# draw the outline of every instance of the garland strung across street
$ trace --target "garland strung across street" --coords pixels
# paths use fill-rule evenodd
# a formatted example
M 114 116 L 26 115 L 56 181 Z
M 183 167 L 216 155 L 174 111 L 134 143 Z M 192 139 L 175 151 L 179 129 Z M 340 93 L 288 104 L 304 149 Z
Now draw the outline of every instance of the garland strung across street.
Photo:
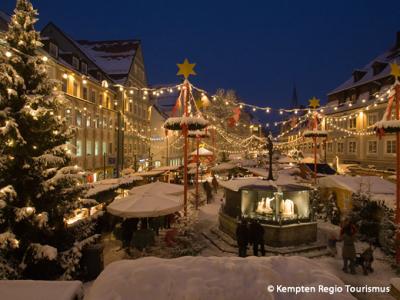
M 341 131 L 350 135 L 373 135 L 373 130 L 347 130 L 334 123 L 347 120 L 356 117 L 361 113 L 369 110 L 393 98 L 395 84 L 373 94 L 367 99 L 361 99 L 360 103 L 356 104 L 351 101 L 345 103 L 337 104 L 328 103 L 327 105 L 318 108 L 319 113 L 325 118 L 326 124 L 336 131 Z M 113 85 L 121 91 L 125 91 L 132 95 L 138 92 L 145 98 L 150 95 L 158 97 L 168 93 L 180 92 L 186 83 L 180 83 L 178 84 L 160 87 L 150 87 L 141 88 L 133 86 L 125 87 L 121 85 Z M 253 105 L 242 101 L 235 102 L 228 99 L 223 99 L 227 105 L 233 105 L 240 109 L 247 107 L 253 111 L 264 111 L 269 114 L 275 112 L 280 115 L 289 114 L 293 117 L 302 112 L 311 112 L 311 108 L 273 108 L 269 106 L 262 107 L 257 105 Z M 189 109 L 193 108 L 199 111 L 193 95 L 193 90 L 201 93 L 201 101 L 210 102 L 216 101 L 219 96 L 208 92 L 190 83 L 187 83 L 190 96 L 193 100 L 193 104 L 189 105 Z M 122 116 L 128 125 L 127 132 L 142 139 L 147 142 L 154 142 L 163 141 L 168 137 L 162 137 L 152 138 L 140 132 L 130 123 L 125 115 Z M 20 55 L 27 55 L 10 46 L 4 39 L 0 39 L 0 49 L 6 57 L 11 58 L 16 52 Z M 300 124 L 304 122 L 304 116 L 299 116 L 297 123 L 288 130 L 282 132 L 275 138 L 280 138 L 288 134 L 298 128 Z M 290 122 L 293 122 L 294 118 L 277 122 L 273 122 L 274 126 L 284 125 Z M 216 118 L 205 116 L 203 119 L 216 122 L 223 123 L 227 120 L 217 120 Z M 86 116 L 87 107 L 80 108 L 74 107 L 76 111 Z M 190 116 L 188 119 L 180 119 L 181 122 L 192 122 L 199 123 Z M 244 124 L 237 120 L 236 126 L 250 127 L 255 125 Z M 114 110 L 104 107 L 100 103 L 97 107 L 101 110 Z M 50 58 L 43 54 L 42 59 L 46 64 Z M 392 69 L 399 70 L 398 65 L 392 63 Z M 82 75 L 83 80 L 93 80 L 88 76 Z M 332 114 L 339 114 L 343 111 L 346 115 L 340 116 L 332 116 Z M 100 83 L 105 87 L 109 86 L 108 82 L 104 82 Z M 348 114 L 348 110 L 354 108 L 354 112 Z M 266 123 L 265 126 L 270 128 L 270 123 Z M 230 133 L 230 138 L 233 139 L 234 134 Z M 70 113 L 71 109 L 67 109 L 66 114 Z M 213 101 L 207 101 L 210 96 Z M 386 120 L 395 123 L 394 120 Z M 207 123 L 203 122 L 202 127 Z M 242 137 L 235 138 L 242 140 Z M 68 76 L 68 74 L 63 74 L 63 76 Z M 220 127 L 218 132 L 222 132 Z M 120 128 L 115 127 L 116 131 Z M 125 127 L 120 129 L 124 131 Z M 227 133 L 225 132 L 225 138 Z

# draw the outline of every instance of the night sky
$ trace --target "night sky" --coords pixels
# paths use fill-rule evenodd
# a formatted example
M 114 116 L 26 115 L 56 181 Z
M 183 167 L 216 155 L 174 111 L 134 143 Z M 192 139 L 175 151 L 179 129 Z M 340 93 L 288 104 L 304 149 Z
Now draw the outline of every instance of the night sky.
M 32 1 L 40 13 L 39 30 L 48 22 L 52 21 L 72 37 L 78 39 L 119 39 L 138 38 L 142 41 L 149 84 L 178 83 L 176 64 L 186 58 L 197 63 L 196 70 L 199 75 L 191 79 L 193 83 L 212 92 L 219 88 L 234 89 L 242 99 L 248 103 L 276 107 L 289 106 L 294 83 L 297 87 L 300 102 L 304 103 L 314 95 L 325 101 L 327 93 L 349 77 L 354 68 L 362 67 L 377 55 L 393 45 L 396 32 L 400 30 L 400 1 L 353 0 L 341 1 L 228 1 L 224 0 L 180 1 L 131 1 L 59 0 L 55 1 Z M 0 9 L 10 13 L 15 5 L 15 0 L 1 0 Z

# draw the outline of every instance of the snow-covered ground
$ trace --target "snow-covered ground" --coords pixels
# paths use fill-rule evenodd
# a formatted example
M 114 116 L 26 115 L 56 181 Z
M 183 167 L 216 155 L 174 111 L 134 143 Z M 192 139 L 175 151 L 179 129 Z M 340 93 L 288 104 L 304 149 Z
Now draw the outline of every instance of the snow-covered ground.
M 356 275 L 349 274 L 342 271 L 342 260 L 341 256 L 342 244 L 340 241 L 337 245 L 337 249 L 338 253 L 336 257 L 324 257 L 313 259 L 313 261 L 317 262 L 321 267 L 340 278 L 344 283 L 356 286 L 368 285 L 369 286 L 389 286 L 391 278 L 396 277 L 396 275 L 390 264 L 388 257 L 378 248 L 374 250 L 374 261 L 372 266 L 375 271 L 367 276 L 363 275 L 360 267 L 358 267 Z M 332 234 L 338 237 L 340 231 L 339 227 L 330 223 L 322 221 L 318 223 L 318 238 L 321 240 L 326 240 Z M 388 299 L 392 300 L 393 298 L 387 294 L 369 294 L 358 294 L 355 296 L 359 299 Z M 356 244 L 356 252 L 359 253 L 363 252 L 368 246 L 366 243 L 357 241 Z
M 202 300 L 227 299 L 231 300 L 258 299 L 336 299 L 346 300 L 354 299 L 350 293 L 345 292 L 333 294 L 320 292 L 320 284 L 328 287 L 343 286 L 343 282 L 314 262 L 302 257 L 284 257 L 280 256 L 259 258 L 253 257 L 244 258 L 232 257 L 194 257 L 186 256 L 173 259 L 163 259 L 152 257 L 148 257 L 135 260 L 124 260 L 112 263 L 105 270 L 95 281 L 89 293 L 84 299 L 89 300 L 135 299 L 148 300 L 159 299 L 166 300 L 193 299 Z M 315 288 L 315 292 L 311 293 L 303 292 L 296 295 L 295 291 L 282 292 L 282 287 L 302 288 L 301 287 Z
M 336 257 L 321 257 L 310 259 L 302 257 L 298 263 L 302 265 L 305 270 L 309 270 L 315 268 L 317 270 L 323 270 L 324 274 L 321 278 L 316 277 L 316 283 L 321 283 L 324 275 L 344 282 L 339 285 L 349 284 L 353 286 L 389 286 L 390 279 L 397 276 L 391 268 L 387 258 L 379 249 L 375 249 L 374 254 L 375 260 L 373 264 L 374 273 L 364 276 L 360 267 L 357 270 L 357 275 L 346 274 L 342 270 L 342 266 L 341 251 L 342 243 L 338 242 L 337 247 L 338 253 Z M 267 269 L 276 263 L 277 265 L 282 264 L 280 268 L 272 269 L 270 273 L 263 275 L 264 281 L 264 286 L 271 277 L 278 283 L 283 280 L 281 284 L 290 282 L 289 277 L 292 285 L 297 284 L 301 284 L 302 276 L 311 279 L 313 275 L 298 275 L 289 276 L 289 270 L 286 266 L 292 263 L 290 260 L 284 263 L 282 262 L 289 257 L 272 257 L 273 260 L 266 261 L 265 258 L 250 257 L 246 259 L 250 269 L 254 264 L 254 274 L 249 276 L 257 281 L 256 271 L 264 274 L 263 267 L 258 267 L 255 265 L 268 266 Z M 121 244 L 111 236 L 106 237 L 102 240 L 105 242 L 105 265 L 124 259 L 135 258 L 151 255 L 166 258 L 172 257 L 166 249 L 163 243 L 163 231 L 157 245 L 150 250 L 150 252 L 142 254 L 135 252 L 130 256 L 120 249 Z M 204 243 L 205 247 L 198 256 L 206 257 L 210 257 L 210 262 L 214 267 L 221 268 L 227 264 L 232 270 L 238 268 L 245 268 L 241 263 L 237 264 L 236 260 L 230 261 L 236 254 L 222 251 L 211 242 L 200 234 L 198 236 L 199 242 Z M 214 202 L 200 207 L 198 214 L 198 221 L 195 225 L 196 232 L 201 233 L 209 232 L 211 228 L 215 227 L 218 222 L 218 213 L 223 195 L 222 189 L 219 189 L 218 194 L 214 194 Z M 180 280 L 185 280 L 188 295 L 193 292 L 192 288 L 197 285 L 201 287 L 205 286 L 204 280 L 215 275 L 214 273 L 210 274 L 206 271 L 202 277 L 203 281 L 194 276 L 197 271 L 200 275 L 200 270 L 193 270 L 193 272 L 185 275 L 179 275 Z M 339 227 L 326 222 L 320 221 L 318 224 L 318 242 L 326 243 L 328 237 L 332 235 L 339 236 Z M 139 276 L 145 278 L 151 277 L 150 270 L 145 270 L 140 267 L 138 272 L 145 272 L 142 274 L 135 271 L 125 271 L 130 274 L 127 279 L 121 279 L 121 282 L 117 282 L 113 292 L 118 293 L 119 287 L 123 290 L 125 285 L 131 286 L 130 280 Z M 163 287 L 167 288 L 166 295 L 173 295 L 178 300 L 181 294 L 175 294 L 174 286 L 178 285 L 179 280 L 173 276 L 175 279 L 165 282 L 149 295 L 154 296 L 152 299 L 169 299 L 156 294 Z M 149 268 L 165 266 L 163 270 L 167 272 L 179 273 L 186 268 L 182 266 L 172 266 L 168 260 L 157 261 L 149 260 Z M 393 299 L 388 294 L 376 293 L 364 293 L 359 294 L 354 294 L 357 299 Z M 210 295 L 218 295 L 221 286 L 216 285 L 200 295 L 210 296 L 208 299 L 240 299 L 238 298 L 225 298 L 211 297 Z M 342 297 L 336 298 L 333 296 L 325 295 L 314 295 L 315 297 L 304 299 L 346 299 Z M 367 247 L 367 243 L 357 242 L 356 247 L 357 252 L 361 252 Z M 150 286 L 156 282 L 150 279 L 146 282 L 144 279 L 139 281 L 142 286 Z M 244 279 L 238 277 L 234 280 L 242 282 L 240 286 L 245 287 L 248 279 Z M 233 280 L 232 278 L 221 275 L 220 280 L 221 284 L 228 280 Z M 285 298 L 283 293 L 273 299 L 302 299 L 300 298 Z M 85 284 L 85 294 L 92 289 L 90 284 Z M 200 264 L 196 260 L 190 260 L 190 271 L 193 263 L 195 265 Z M 226 245 L 227 248 L 237 251 L 232 246 Z M 231 287 L 226 287 L 226 291 L 228 294 Z M 261 282 L 254 285 L 254 286 L 261 287 Z M 134 261 L 139 261 L 139 265 L 141 265 L 142 258 Z M 252 293 L 253 286 L 252 285 L 248 292 Z M 216 257 L 219 257 L 220 263 L 216 262 Z M 267 295 L 263 295 L 265 299 L 269 299 Z M 161 274 L 159 281 L 163 281 Z M 128 264 L 125 260 L 122 265 Z M 115 299 L 126 299 L 124 297 Z M 157 279 L 159 275 L 154 275 Z M 214 281 L 210 279 L 210 284 Z M 131 288 L 131 293 L 135 289 Z M 199 297 L 194 299 L 204 299 Z M 284 274 L 281 270 L 285 269 Z M 224 272 L 232 273 L 226 270 Z M 94 287 L 98 286 L 97 282 Z M 188 279 L 191 275 L 192 279 Z M 282 272 L 280 275 L 278 271 Z

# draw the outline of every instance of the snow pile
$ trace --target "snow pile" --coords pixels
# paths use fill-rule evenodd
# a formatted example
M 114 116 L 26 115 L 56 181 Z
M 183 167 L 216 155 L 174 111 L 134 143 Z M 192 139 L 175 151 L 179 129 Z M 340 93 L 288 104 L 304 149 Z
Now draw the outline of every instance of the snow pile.
M 0 280 L 0 299 L 11 299 L 15 300 L 36 299 L 55 299 L 60 300 L 83 299 L 83 286 L 81 281 L 62 281 L 18 280 Z
M 315 286 L 318 291 L 318 285 L 333 286 L 343 286 L 343 282 L 335 276 L 327 272 L 316 263 L 309 259 L 301 257 L 274 257 L 262 258 L 250 257 L 245 259 L 234 257 L 192 257 L 188 256 L 174 259 L 164 259 L 152 257 L 148 257 L 135 260 L 123 260 L 109 264 L 95 281 L 85 300 L 108 300 L 117 299 L 121 300 L 133 299 L 135 294 L 143 300 L 166 299 L 227 299 L 231 300 L 240 299 L 287 299 L 295 294 L 275 294 L 267 291 L 267 285 L 300 286 Z M 344 292 L 332 295 L 324 294 L 298 294 L 295 299 L 339 299 L 344 300 L 356 298 Z
M 33 250 L 34 256 L 35 258 L 39 260 L 43 259 L 54 260 L 57 258 L 58 253 L 57 248 L 47 245 L 43 245 L 36 243 L 32 243 L 31 246 Z

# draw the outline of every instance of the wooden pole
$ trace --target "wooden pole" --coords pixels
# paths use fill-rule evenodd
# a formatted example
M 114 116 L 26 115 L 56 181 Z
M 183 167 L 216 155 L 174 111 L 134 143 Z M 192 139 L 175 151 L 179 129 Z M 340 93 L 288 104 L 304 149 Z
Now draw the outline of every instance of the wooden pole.
M 188 132 L 188 128 L 187 124 L 184 124 L 182 129 L 184 138 L 184 191 L 184 215 L 186 218 L 187 214 L 187 205 L 188 183 Z M 184 116 L 188 118 L 188 95 L 189 83 L 187 79 L 186 79 L 184 83 Z
M 396 188 L 396 223 L 398 227 L 400 223 L 400 132 L 396 132 Z M 395 87 L 396 113 L 396 120 L 399 120 L 400 116 L 399 117 L 400 109 L 400 85 L 398 82 Z M 396 239 L 397 243 L 396 252 L 396 263 L 400 265 L 400 233 L 397 229 Z
M 316 186 L 317 180 L 317 137 L 315 136 L 313 137 L 314 147 L 314 183 Z M 314 116 L 314 128 L 316 132 L 317 130 L 318 123 L 317 120 L 317 114 L 315 111 Z
M 215 130 L 217 129 L 213 128 L 212 131 L 212 138 L 213 154 L 213 162 L 215 162 L 216 158 L 215 154 L 216 150 L 215 145 Z
M 199 141 L 200 139 L 197 135 L 196 140 L 196 155 L 197 153 L 196 160 L 196 194 L 195 205 L 196 209 L 198 209 L 199 201 L 199 168 L 200 164 L 199 155 Z

